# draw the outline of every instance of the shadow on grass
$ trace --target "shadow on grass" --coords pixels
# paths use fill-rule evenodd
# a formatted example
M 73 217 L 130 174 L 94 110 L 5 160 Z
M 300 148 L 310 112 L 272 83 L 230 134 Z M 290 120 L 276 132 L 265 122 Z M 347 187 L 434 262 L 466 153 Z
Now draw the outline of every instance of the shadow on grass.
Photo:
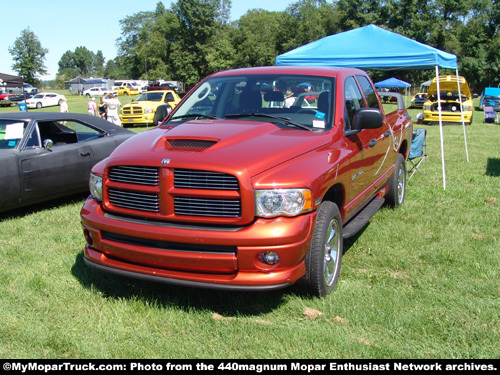
M 104 298 L 123 299 L 138 299 L 163 308 L 175 305 L 187 311 L 194 309 L 202 311 L 208 309 L 223 316 L 256 315 L 267 313 L 275 309 L 286 301 L 288 297 L 299 297 L 305 299 L 313 299 L 318 298 L 308 294 L 298 285 L 278 290 L 256 292 L 228 291 L 179 286 L 164 283 L 128 278 L 99 271 L 85 264 L 83 258 L 83 251 L 77 255 L 71 271 L 78 281 L 87 289 L 96 289 Z M 344 242 L 344 254 L 348 251 L 362 234 L 367 226 L 365 226 L 355 235 Z
M 4 212 L 0 212 L 0 221 L 5 220 L 22 218 L 23 217 L 40 212 L 45 211 L 80 202 L 83 202 L 88 197 L 89 193 L 85 192 L 86 193 L 79 193 L 69 196 L 48 201 L 24 207 L 22 207 Z
M 489 176 L 496 177 L 500 176 L 500 159 L 496 158 L 488 158 L 487 162 L 486 171 L 486 175 Z
M 86 265 L 83 260 L 83 252 L 77 255 L 71 272 L 84 287 L 88 289 L 94 288 L 105 297 L 116 299 L 136 299 L 146 301 L 150 304 L 159 306 L 163 308 L 174 305 L 188 311 L 194 308 L 201 311 L 208 309 L 223 316 L 258 315 L 271 311 L 284 302 L 284 297 L 289 290 L 285 289 L 276 291 L 258 292 L 239 292 L 186 287 L 127 278 L 102 272 Z

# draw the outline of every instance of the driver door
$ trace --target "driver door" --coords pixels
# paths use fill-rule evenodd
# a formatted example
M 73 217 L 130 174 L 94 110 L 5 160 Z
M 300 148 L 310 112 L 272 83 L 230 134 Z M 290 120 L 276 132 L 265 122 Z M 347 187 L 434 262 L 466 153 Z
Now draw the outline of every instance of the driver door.
M 67 195 L 85 190 L 88 186 L 89 173 L 92 166 L 92 155 L 90 146 L 76 142 L 58 142 L 50 149 L 45 149 L 42 144 L 45 139 L 43 128 L 49 126 L 48 122 L 41 122 L 35 124 L 28 140 L 19 154 L 18 160 L 21 174 L 21 198 L 22 202 L 34 201 L 52 196 Z M 52 137 L 57 136 L 53 133 Z

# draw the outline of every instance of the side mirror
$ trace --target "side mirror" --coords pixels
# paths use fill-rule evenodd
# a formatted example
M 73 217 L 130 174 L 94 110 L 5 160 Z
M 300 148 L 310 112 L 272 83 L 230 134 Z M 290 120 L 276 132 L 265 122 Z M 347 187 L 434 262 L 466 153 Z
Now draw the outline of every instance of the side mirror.
M 383 116 L 382 112 L 378 109 L 372 108 L 361 108 L 354 113 L 353 124 L 351 129 L 354 130 L 371 129 L 380 128 L 383 124 Z
M 53 141 L 50 139 L 45 139 L 43 142 L 43 146 L 45 150 L 51 151 L 51 150 L 53 146 Z

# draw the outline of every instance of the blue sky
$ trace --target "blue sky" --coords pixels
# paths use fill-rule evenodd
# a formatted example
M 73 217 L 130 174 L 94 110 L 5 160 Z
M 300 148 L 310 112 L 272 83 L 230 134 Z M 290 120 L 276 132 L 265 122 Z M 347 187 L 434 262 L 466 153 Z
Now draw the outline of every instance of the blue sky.
M 116 40 L 120 37 L 121 31 L 119 21 L 138 12 L 154 10 L 159 0 L 110 0 L 106 1 L 98 0 L 71 1 L 63 0 L 23 0 L 18 3 L 12 1 L 0 0 L 3 27 L 0 39 L 0 72 L 8 74 L 16 74 L 11 68 L 13 61 L 8 49 L 13 46 L 16 39 L 21 35 L 21 31 L 29 27 L 38 38 L 42 46 L 50 51 L 46 56 L 45 64 L 49 74 L 40 78 L 45 79 L 54 79 L 58 69 L 58 61 L 67 50 L 74 51 L 76 47 L 83 46 L 94 52 L 102 50 L 106 61 L 116 57 Z M 232 0 L 231 19 L 236 21 L 249 10 L 259 8 L 271 11 L 282 11 L 297 0 Z M 162 0 L 168 10 L 172 4 L 172 0 Z

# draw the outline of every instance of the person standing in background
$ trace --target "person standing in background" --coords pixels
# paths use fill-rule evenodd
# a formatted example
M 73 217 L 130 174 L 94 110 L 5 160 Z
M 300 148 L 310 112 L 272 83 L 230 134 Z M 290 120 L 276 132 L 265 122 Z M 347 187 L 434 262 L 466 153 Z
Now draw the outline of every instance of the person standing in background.
M 107 120 L 117 125 L 121 126 L 121 122 L 118 113 L 118 109 L 121 105 L 120 101 L 116 98 L 115 98 L 113 94 L 109 94 L 108 99 L 105 99 L 105 103 L 107 104 Z
M 88 104 L 88 114 L 94 116 L 98 116 L 97 107 L 96 102 L 95 104 L 95 99 L 96 98 L 92 97 Z
M 105 102 L 104 96 L 100 98 L 99 111 L 99 116 L 102 118 L 107 120 L 107 105 Z
M 60 112 L 63 113 L 68 113 L 69 111 L 68 105 L 66 99 L 61 99 L 60 104 Z

